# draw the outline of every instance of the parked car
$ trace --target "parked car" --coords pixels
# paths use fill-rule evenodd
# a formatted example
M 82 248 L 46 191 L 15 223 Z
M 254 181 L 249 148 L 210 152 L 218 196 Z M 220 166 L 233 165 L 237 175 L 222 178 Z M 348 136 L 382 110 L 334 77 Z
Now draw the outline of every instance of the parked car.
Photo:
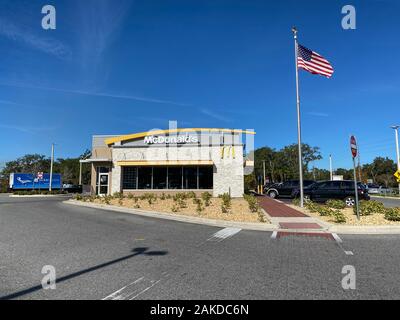
M 351 207 L 355 205 L 355 198 L 354 181 L 348 180 L 343 181 L 324 181 L 318 182 L 304 189 L 304 198 L 317 202 L 325 202 L 330 199 L 343 200 L 347 206 Z M 358 195 L 360 200 L 370 200 L 370 197 L 368 193 L 368 189 L 362 184 L 358 182 Z M 298 189 L 295 196 L 298 197 L 300 193 Z
M 281 183 L 277 183 L 270 186 L 266 188 L 264 188 L 264 193 L 270 197 L 273 198 L 285 197 L 290 198 L 294 198 L 296 194 L 296 191 L 299 190 L 299 180 L 291 180 Z M 304 180 L 303 183 L 303 187 L 307 187 L 315 183 L 315 181 L 311 180 Z
M 82 186 L 80 185 L 64 184 L 63 185 L 62 190 L 67 192 L 70 193 L 82 193 Z
M 392 194 L 394 193 L 393 190 L 384 186 L 376 184 L 368 184 L 368 188 L 369 194 L 383 194 L 387 195 L 388 194 Z
M 379 194 L 381 189 L 381 186 L 380 186 L 376 184 L 367 184 L 368 188 L 369 194 Z

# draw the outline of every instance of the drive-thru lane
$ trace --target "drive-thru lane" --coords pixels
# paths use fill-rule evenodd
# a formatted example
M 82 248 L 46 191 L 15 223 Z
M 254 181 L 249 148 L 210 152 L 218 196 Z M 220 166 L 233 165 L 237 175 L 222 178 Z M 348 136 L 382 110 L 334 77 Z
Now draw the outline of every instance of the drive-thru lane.
M 400 260 L 399 249 L 400 238 L 396 236 L 340 236 L 346 249 L 352 251 L 353 255 L 346 255 L 336 242 L 314 237 L 286 237 L 279 239 L 271 239 L 271 233 L 239 230 L 226 230 L 222 228 L 162 220 L 102 210 L 72 206 L 63 203 L 61 198 L 42 199 L 30 198 L 23 199 L 0 196 L 0 296 L 4 298 L 25 299 L 223 299 L 352 298 L 400 298 L 400 276 L 397 271 Z M 357 289 L 353 291 L 344 291 L 340 283 L 344 276 L 341 272 L 344 265 L 353 265 L 357 271 Z M 55 266 L 58 281 L 56 290 L 43 290 L 41 286 L 42 275 L 41 270 L 44 265 Z

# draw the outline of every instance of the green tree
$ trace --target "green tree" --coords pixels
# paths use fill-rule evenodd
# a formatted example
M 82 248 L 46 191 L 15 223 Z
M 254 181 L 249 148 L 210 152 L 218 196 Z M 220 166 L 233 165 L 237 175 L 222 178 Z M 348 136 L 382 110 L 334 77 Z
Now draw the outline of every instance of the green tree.
M 34 154 L 27 154 L 15 160 L 6 163 L 4 167 L 0 172 L 0 191 L 4 193 L 7 189 L 9 184 L 9 177 L 10 173 L 31 173 L 35 174 L 38 172 L 50 172 L 50 159 L 44 155 Z M 79 158 L 58 159 L 54 161 L 53 172 L 62 174 L 62 178 L 64 183 L 78 184 L 79 180 L 79 166 L 80 168 L 79 159 L 88 159 L 91 155 L 90 150 L 86 150 Z M 90 165 L 82 165 L 82 184 L 88 184 L 90 180 Z
M 397 169 L 397 165 L 392 159 L 380 157 L 376 157 L 371 164 L 365 164 L 362 169 L 364 173 L 367 177 L 372 179 L 375 183 L 382 183 L 386 186 L 395 186 L 395 179 L 393 175 Z

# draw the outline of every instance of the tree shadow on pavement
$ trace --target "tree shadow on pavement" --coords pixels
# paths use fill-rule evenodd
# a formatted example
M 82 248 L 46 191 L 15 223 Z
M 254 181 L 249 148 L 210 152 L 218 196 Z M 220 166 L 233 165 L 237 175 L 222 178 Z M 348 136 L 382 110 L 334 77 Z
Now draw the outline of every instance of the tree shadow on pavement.
M 148 252 L 149 248 L 144 248 L 139 247 L 132 250 L 133 253 L 116 259 L 111 261 L 100 264 L 62 277 L 56 279 L 56 284 L 81 276 L 81 275 L 95 271 L 123 261 L 134 257 L 139 255 L 154 256 L 163 256 L 169 253 L 166 251 L 149 251 Z M 43 289 L 42 284 L 37 286 L 33 287 L 16 292 L 2 297 L 0 297 L 0 300 L 5 300 L 14 299 Z

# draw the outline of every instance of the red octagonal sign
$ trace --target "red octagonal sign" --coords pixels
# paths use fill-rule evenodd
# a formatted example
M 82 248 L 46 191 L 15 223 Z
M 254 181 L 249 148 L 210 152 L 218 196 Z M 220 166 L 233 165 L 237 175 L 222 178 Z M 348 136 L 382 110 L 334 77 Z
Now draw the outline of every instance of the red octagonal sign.
M 355 136 L 351 136 L 350 141 L 350 145 L 353 158 L 357 157 L 358 151 L 357 142 Z

